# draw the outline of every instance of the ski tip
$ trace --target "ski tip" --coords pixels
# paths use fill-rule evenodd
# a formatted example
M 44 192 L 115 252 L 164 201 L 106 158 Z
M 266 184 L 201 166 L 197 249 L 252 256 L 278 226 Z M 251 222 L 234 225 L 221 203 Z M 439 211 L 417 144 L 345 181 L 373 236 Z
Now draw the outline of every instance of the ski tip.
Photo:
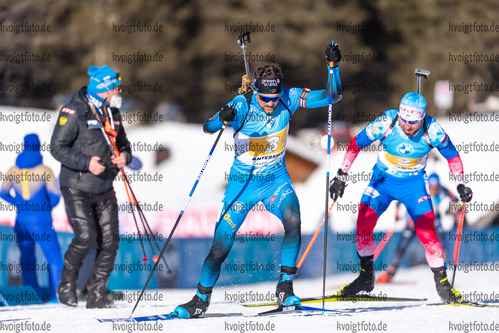
M 147 256 L 144 256 L 142 260 L 143 262 L 147 262 L 149 260 Z
M 156 255 L 154 255 L 152 260 L 154 260 L 152 261 L 156 263 L 158 259 L 158 256 Z

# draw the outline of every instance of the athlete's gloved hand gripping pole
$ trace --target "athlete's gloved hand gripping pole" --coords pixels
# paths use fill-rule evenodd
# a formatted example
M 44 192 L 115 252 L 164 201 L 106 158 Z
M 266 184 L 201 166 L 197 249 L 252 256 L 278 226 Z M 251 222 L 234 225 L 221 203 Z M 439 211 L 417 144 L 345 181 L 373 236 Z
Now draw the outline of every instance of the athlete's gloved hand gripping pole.
M 142 239 L 142 235 L 139 227 L 137 221 L 134 210 L 134 206 L 136 207 L 144 230 L 144 234 L 146 237 L 153 253 L 153 260 L 155 263 L 158 259 L 158 255 L 157 257 L 151 240 L 152 238 L 159 252 L 160 248 L 156 240 L 153 236 L 153 233 L 131 187 L 130 183 L 123 168 L 119 168 L 122 175 L 125 188 L 135 224 L 138 233 L 141 246 L 144 256 L 143 261 L 148 261 Z M 112 155 L 119 158 L 120 153 L 116 144 L 115 139 L 117 135 L 116 131 L 112 127 L 107 116 L 108 113 L 106 104 L 106 100 L 104 100 L 101 107 L 104 112 L 105 119 L 101 120 L 100 116 L 93 106 L 91 106 L 92 112 L 96 118 Z M 171 274 L 171 270 L 168 265 L 165 259 L 163 259 L 168 274 Z

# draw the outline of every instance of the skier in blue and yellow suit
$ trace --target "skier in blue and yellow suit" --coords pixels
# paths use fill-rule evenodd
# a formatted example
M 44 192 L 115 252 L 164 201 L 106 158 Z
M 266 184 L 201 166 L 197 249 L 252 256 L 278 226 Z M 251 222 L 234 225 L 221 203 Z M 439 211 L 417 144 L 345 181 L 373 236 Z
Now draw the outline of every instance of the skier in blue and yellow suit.
M 40 142 L 37 134 L 27 134 L 24 139 L 24 150 L 18 155 L 15 165 L 7 173 L 0 189 L 0 197 L 17 207 L 17 215 L 14 229 L 21 254 L 22 272 L 22 280 L 25 285 L 30 285 L 41 296 L 44 301 L 57 301 L 56 288 L 59 283 L 63 264 L 61 252 L 57 237 L 52 225 L 51 209 L 57 205 L 60 199 L 60 192 L 54 175 L 51 169 L 42 164 L 43 158 L 40 152 Z M 50 268 L 50 295 L 42 294 L 36 275 L 35 241 L 39 244 Z M 13 188 L 15 195 L 10 192 Z
M 268 210 L 282 221 L 284 228 L 284 238 L 281 250 L 281 272 L 276 291 L 278 306 L 300 304 L 300 299 L 294 295 L 292 283 L 296 269 L 296 262 L 300 247 L 300 209 L 296 194 L 285 165 L 285 155 L 288 129 L 291 117 L 299 107 L 316 108 L 328 105 L 329 84 L 332 84 L 333 104 L 341 99 L 338 66 L 333 69 L 334 77 L 333 82 L 328 82 L 326 90 L 314 90 L 298 88 L 283 89 L 281 67 L 277 64 L 270 64 L 255 70 L 254 92 L 246 97 L 242 95 L 237 96 L 204 124 L 203 128 L 206 133 L 214 133 L 220 130 L 225 122 L 234 128 L 235 158 L 231 169 L 220 215 L 216 227 L 212 247 L 203 265 L 201 279 L 198 284 L 196 294 L 190 302 L 177 306 L 172 315 L 184 318 L 198 317 L 207 311 L 213 287 L 220 273 L 220 268 L 227 256 L 233 244 L 234 237 L 252 207 L 261 201 Z M 336 64 L 342 59 L 337 45 L 328 45 L 326 52 L 327 60 Z

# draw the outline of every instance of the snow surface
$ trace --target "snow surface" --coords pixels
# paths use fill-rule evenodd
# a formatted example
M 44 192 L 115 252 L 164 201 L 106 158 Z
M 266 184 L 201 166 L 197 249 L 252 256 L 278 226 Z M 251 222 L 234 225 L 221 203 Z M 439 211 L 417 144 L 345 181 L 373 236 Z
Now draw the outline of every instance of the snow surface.
M 428 298 L 427 302 L 326 302 L 326 309 L 364 309 L 365 312 L 344 314 L 306 315 L 290 314 L 268 317 L 246 317 L 272 308 L 247 308 L 225 300 L 228 296 L 241 295 L 247 292 L 259 293 L 264 296 L 275 291 L 275 283 L 266 283 L 247 285 L 236 285 L 229 287 L 215 287 L 210 308 L 207 313 L 243 313 L 243 316 L 149 322 L 148 326 L 133 326 L 135 323 L 122 323 L 118 324 L 97 322 L 96 318 L 113 318 L 128 317 L 135 302 L 118 301 L 115 309 L 85 309 L 84 302 L 80 302 L 78 308 L 72 308 L 61 305 L 37 305 L 0 308 L 0 325 L 19 324 L 26 321 L 5 321 L 23 318 L 32 323 L 51 325 L 50 332 L 123 332 L 156 331 L 175 332 L 312 332 L 450 332 L 455 331 L 466 332 L 464 324 L 474 323 L 474 325 L 499 325 L 499 308 L 478 308 L 422 305 L 424 303 L 434 303 L 439 302 L 434 286 L 432 273 L 427 266 L 418 266 L 413 268 L 400 271 L 392 284 L 377 285 L 373 293 L 402 297 Z M 145 291 L 152 298 L 158 300 L 162 296 L 162 301 L 142 301 L 135 312 L 135 316 L 169 313 L 179 304 L 186 302 L 192 298 L 195 290 L 169 289 Z M 474 271 L 470 272 L 458 271 L 456 275 L 456 288 L 463 293 L 472 293 L 476 291 L 490 295 L 498 295 L 497 271 Z M 295 293 L 303 297 L 322 295 L 322 279 L 302 280 L 298 277 L 295 281 Z M 351 281 L 356 275 L 349 273 L 327 277 L 327 294 L 332 294 L 342 285 Z M 257 324 L 270 330 L 257 330 Z M 385 326 L 386 330 L 378 330 L 380 323 Z M 371 330 L 362 329 L 366 325 L 371 325 Z M 307 305 L 320 307 L 321 303 Z M 135 291 L 125 291 L 125 296 L 130 293 Z M 245 330 L 245 325 L 252 329 Z M 473 300 L 478 296 L 472 294 Z

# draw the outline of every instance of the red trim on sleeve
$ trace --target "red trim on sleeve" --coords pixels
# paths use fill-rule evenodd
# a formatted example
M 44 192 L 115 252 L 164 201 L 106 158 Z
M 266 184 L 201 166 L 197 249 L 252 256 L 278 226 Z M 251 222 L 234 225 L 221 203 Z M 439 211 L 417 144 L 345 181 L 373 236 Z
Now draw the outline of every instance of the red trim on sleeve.
M 348 173 L 349 170 L 354 161 L 361 150 L 360 146 L 359 148 L 356 142 L 356 137 L 358 136 L 355 136 L 350 143 L 345 154 L 343 162 L 340 168 L 341 168 L 343 172 Z
M 464 184 L 464 174 L 462 161 L 459 155 L 456 156 L 450 159 L 448 159 L 448 162 L 451 173 L 453 176 L 456 186 L 460 184 Z

